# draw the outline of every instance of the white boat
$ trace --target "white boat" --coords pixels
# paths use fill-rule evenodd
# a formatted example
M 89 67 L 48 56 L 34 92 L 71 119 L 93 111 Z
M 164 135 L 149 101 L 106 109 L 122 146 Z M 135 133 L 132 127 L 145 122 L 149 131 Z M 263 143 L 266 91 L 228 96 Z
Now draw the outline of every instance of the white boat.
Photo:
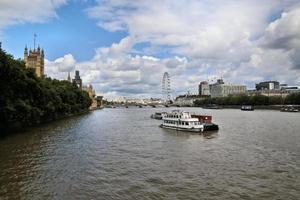
M 254 107 L 251 105 L 242 105 L 241 108 L 242 111 L 254 111 Z
M 177 130 L 193 132 L 203 132 L 204 130 L 204 124 L 200 122 L 198 118 L 194 117 L 193 118 L 189 112 L 182 112 L 178 110 L 175 110 L 170 113 L 164 113 L 162 116 L 163 123 L 160 126 L 160 127 L 165 128 Z
M 281 112 L 299 112 L 299 110 L 292 105 L 287 105 L 281 108 Z
M 155 119 L 162 120 L 164 114 L 167 114 L 164 112 L 157 112 L 153 114 L 152 113 L 151 118 Z

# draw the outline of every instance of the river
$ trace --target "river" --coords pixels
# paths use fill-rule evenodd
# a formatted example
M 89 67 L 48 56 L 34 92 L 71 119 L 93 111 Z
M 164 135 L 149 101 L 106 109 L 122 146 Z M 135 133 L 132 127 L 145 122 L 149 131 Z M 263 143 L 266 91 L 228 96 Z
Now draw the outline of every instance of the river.
M 300 199 L 300 113 L 284 113 L 277 111 L 257 110 L 250 112 L 231 109 L 217 110 L 207 110 L 199 108 L 179 108 L 184 110 L 213 115 L 213 121 L 219 125 L 220 131 L 205 136 L 173 131 L 159 128 L 160 121 L 151 119 L 150 115 L 155 112 L 175 108 L 132 108 L 115 108 L 98 110 L 85 115 L 78 116 L 49 123 L 0 139 L 0 199 L 128 199 L 240 199 Z

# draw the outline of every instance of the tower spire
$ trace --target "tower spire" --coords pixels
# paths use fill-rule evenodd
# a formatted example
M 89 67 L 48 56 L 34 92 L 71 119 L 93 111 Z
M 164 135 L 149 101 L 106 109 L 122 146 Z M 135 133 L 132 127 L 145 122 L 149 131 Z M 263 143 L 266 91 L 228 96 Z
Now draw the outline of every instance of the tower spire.
M 34 49 L 35 51 L 36 39 L 37 35 L 38 34 L 34 33 Z
M 68 72 L 68 77 L 67 79 L 70 83 L 71 81 L 70 72 Z

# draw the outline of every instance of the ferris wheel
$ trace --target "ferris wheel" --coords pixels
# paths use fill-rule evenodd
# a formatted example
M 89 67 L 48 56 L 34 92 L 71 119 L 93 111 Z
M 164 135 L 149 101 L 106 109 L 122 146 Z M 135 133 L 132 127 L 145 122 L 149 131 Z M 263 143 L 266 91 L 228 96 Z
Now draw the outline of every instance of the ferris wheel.
M 166 102 L 170 102 L 171 100 L 171 92 L 170 81 L 170 77 L 168 73 L 169 72 L 165 72 L 163 75 L 162 84 L 162 91 L 163 97 L 165 101 Z

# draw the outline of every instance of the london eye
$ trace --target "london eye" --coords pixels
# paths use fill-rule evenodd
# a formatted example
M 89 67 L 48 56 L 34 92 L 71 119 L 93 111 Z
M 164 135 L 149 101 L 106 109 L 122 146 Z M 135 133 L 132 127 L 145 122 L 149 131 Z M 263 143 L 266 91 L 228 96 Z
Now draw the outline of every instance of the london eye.
M 163 75 L 162 84 L 162 93 L 164 101 L 167 103 L 171 102 L 171 92 L 170 81 L 170 77 L 168 73 L 169 72 L 165 72 Z

